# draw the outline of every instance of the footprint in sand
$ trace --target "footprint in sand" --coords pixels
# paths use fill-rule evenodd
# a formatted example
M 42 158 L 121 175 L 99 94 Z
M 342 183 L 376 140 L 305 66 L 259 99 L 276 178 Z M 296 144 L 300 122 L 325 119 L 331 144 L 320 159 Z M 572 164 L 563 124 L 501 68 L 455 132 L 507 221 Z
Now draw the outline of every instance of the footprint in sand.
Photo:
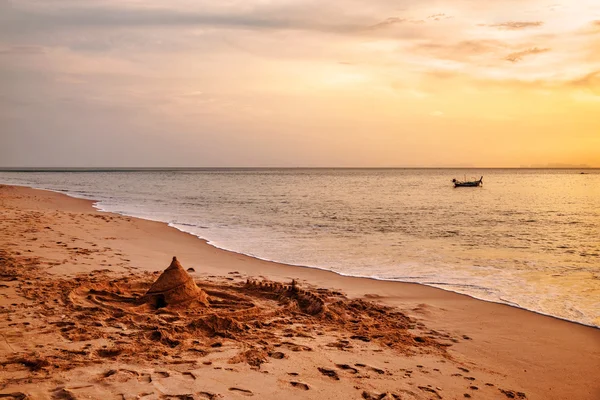
M 308 346 L 298 344 L 291 342 L 286 341 L 278 344 L 275 344 L 275 347 L 281 347 L 281 346 L 289 348 L 290 350 L 294 352 L 307 351 L 312 351 L 312 348 Z
M 186 371 L 187 372 L 182 372 L 182 375 L 187 376 L 193 379 L 194 380 L 198 379 L 197 378 L 192 372 Z
M 286 357 L 286 355 L 282 352 L 272 352 L 268 354 L 271 358 L 278 359 L 282 359 Z
M 254 394 L 252 391 L 244 389 L 233 387 L 232 387 L 227 390 L 234 392 L 238 392 L 246 396 L 253 396 Z
M 209 400 L 215 400 L 223 396 L 220 395 L 215 393 L 203 391 L 197 393 L 201 398 L 205 398 Z
M 111 348 L 109 349 L 100 349 L 96 351 L 96 353 L 99 357 L 108 358 L 112 358 L 117 356 L 122 353 L 123 349 L 117 348 Z
M 7 398 L 10 400 L 24 400 L 28 398 L 28 397 L 25 393 L 19 392 L 14 392 L 12 393 L 4 394 L 0 394 L 0 398 Z
M 140 382 L 140 373 L 136 371 L 132 370 L 124 369 L 111 369 L 106 372 L 101 376 L 100 381 L 110 377 L 112 381 L 125 382 L 135 378 Z
M 335 380 L 340 380 L 340 379 L 336 371 L 330 369 L 319 367 L 318 368 L 319 372 L 320 372 L 324 375 L 329 377 Z
M 336 364 L 337 367 L 343 370 L 345 370 L 355 374 L 359 372 L 358 369 L 355 368 L 347 364 Z
M 362 396 L 363 399 L 368 400 L 400 400 L 404 398 L 406 398 L 398 394 L 387 392 L 380 393 L 363 391 Z M 415 394 L 413 392 L 407 391 L 403 391 L 411 395 L 411 398 L 415 398 Z
M 438 399 L 442 399 L 442 396 L 434 389 L 424 386 L 418 386 L 419 389 L 425 392 L 430 393 L 436 397 Z
M 516 392 L 512 390 L 506 390 L 498 388 L 500 389 L 498 390 L 508 398 L 517 399 L 525 399 L 527 398 L 525 393 L 521 392 Z
M 360 363 L 356 363 L 355 366 L 363 368 L 366 368 L 381 375 L 385 374 L 385 371 L 379 368 Z M 411 371 L 406 371 L 411 373 L 413 372 Z
M 308 385 L 304 383 L 295 381 L 290 381 L 290 384 L 294 387 L 300 389 L 305 390 L 305 391 L 310 389 Z
M 338 348 L 340 350 L 345 350 L 354 348 L 350 343 L 349 341 L 340 339 L 336 342 L 334 342 L 326 344 L 327 348 L 328 347 Z

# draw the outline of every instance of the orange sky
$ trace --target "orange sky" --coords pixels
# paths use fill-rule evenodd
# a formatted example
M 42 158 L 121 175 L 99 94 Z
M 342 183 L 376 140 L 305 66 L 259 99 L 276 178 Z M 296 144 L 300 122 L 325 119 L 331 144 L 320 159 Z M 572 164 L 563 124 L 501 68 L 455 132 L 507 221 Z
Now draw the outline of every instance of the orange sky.
M 600 167 L 600 1 L 563 2 L 528 0 L 503 0 L 488 2 L 423 0 L 419 1 L 360 0 L 336 1 L 152 1 L 0 0 L 0 166 L 456 166 L 515 167 L 527 165 L 570 164 Z

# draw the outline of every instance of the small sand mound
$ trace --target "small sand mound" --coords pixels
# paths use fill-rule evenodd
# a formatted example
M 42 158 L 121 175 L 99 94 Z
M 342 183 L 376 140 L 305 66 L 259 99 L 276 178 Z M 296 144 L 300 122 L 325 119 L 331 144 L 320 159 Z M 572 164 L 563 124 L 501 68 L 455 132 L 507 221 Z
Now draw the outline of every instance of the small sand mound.
M 251 349 L 241 352 L 229 360 L 229 364 L 246 363 L 254 367 L 260 368 L 261 364 L 266 363 L 268 359 L 268 354 L 265 350 L 258 348 L 252 347 Z
M 208 297 L 204 291 L 197 287 L 193 279 L 183 268 L 177 259 L 173 257 L 172 262 L 168 268 L 163 272 L 150 288 L 142 299 L 143 302 L 151 304 L 157 308 L 169 306 L 174 306 L 196 302 L 204 305 L 208 305 Z
M 242 323 L 228 316 L 220 316 L 215 314 L 211 314 L 191 322 L 188 326 L 189 329 L 194 330 L 200 330 L 212 336 L 217 336 L 233 338 L 235 334 L 245 331 Z

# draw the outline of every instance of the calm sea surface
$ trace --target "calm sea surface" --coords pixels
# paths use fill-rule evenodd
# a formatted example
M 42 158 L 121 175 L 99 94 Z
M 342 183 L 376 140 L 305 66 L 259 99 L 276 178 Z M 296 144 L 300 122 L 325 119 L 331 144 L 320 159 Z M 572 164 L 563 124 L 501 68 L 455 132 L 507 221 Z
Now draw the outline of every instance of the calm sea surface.
M 208 170 L 122 172 L 0 172 L 0 182 L 61 191 L 76 197 L 96 199 L 101 210 L 164 222 L 205 239 L 215 246 L 264 259 L 331 270 L 340 274 L 421 283 L 470 295 L 482 299 L 509 304 L 589 325 L 600 326 L 600 169 L 582 174 L 574 170 L 406 170 L 282 169 L 252 170 L 214 169 Z M 453 189 L 451 178 L 463 178 L 465 172 L 468 177 L 484 175 L 484 187 Z

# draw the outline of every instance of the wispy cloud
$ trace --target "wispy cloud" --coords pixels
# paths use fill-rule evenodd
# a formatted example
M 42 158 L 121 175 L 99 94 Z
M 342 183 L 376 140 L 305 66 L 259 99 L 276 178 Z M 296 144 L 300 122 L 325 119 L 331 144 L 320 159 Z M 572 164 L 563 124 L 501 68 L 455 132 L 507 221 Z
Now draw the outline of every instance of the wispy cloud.
M 506 22 L 492 24 L 485 24 L 481 25 L 500 29 L 505 30 L 521 30 L 530 28 L 541 27 L 544 23 L 540 21 L 510 21 Z
M 293 29 L 338 32 L 355 31 L 362 29 L 362 21 L 347 18 L 331 19 L 315 17 L 309 11 L 316 9 L 307 9 L 299 6 L 275 7 L 257 6 L 243 11 L 233 10 L 218 11 L 214 9 L 183 11 L 173 8 L 146 8 L 116 5 L 109 3 L 105 5 L 72 5 L 68 7 L 50 7 L 46 6 L 24 8 L 4 6 L 0 2 L 0 10 L 4 15 L 0 16 L 0 31 L 38 31 L 63 29 L 73 27 L 219 27 L 246 29 Z
M 427 19 L 437 21 L 439 21 L 444 19 L 448 19 L 453 18 L 444 13 L 435 13 L 437 14 L 433 14 L 427 17 Z
M 12 46 L 4 47 L 0 47 L 0 55 L 31 55 L 44 54 L 45 50 L 43 46 L 27 45 L 14 45 Z
M 504 50 L 509 47 L 508 44 L 498 40 L 486 39 L 473 39 L 469 40 L 465 40 L 453 43 L 441 43 L 434 41 L 419 43 L 414 46 L 413 50 L 419 53 L 428 54 L 435 57 L 450 60 L 465 61 L 471 57 L 478 56 L 490 53 L 495 53 Z
M 595 88 L 600 87 L 600 70 L 596 70 L 577 79 L 573 80 L 569 83 L 571 86 L 589 88 Z
M 369 26 L 368 29 L 376 30 L 379 29 L 385 28 L 406 22 L 407 20 L 406 18 L 394 17 L 390 17 L 376 24 Z
M 437 14 L 429 16 L 427 19 L 400 18 L 402 17 L 390 17 L 378 23 L 371 25 L 366 28 L 369 30 L 381 30 L 395 26 L 406 24 L 411 24 L 415 25 L 426 24 L 427 20 L 432 21 L 439 21 L 443 19 L 447 19 L 452 18 L 442 14 Z
M 587 36 L 588 38 L 592 36 L 600 34 L 600 20 L 593 20 L 586 23 L 579 28 L 575 33 L 584 37 Z
M 507 56 L 506 56 L 505 60 L 509 61 L 513 63 L 519 62 L 523 60 L 523 58 L 532 55 L 544 53 L 548 52 L 552 49 L 548 48 L 542 48 L 534 47 L 529 49 L 512 53 Z
M 598 70 L 585 75 L 579 79 L 578 79 L 571 82 L 571 86 L 582 89 L 592 96 L 591 100 L 598 102 L 600 99 L 600 70 Z

